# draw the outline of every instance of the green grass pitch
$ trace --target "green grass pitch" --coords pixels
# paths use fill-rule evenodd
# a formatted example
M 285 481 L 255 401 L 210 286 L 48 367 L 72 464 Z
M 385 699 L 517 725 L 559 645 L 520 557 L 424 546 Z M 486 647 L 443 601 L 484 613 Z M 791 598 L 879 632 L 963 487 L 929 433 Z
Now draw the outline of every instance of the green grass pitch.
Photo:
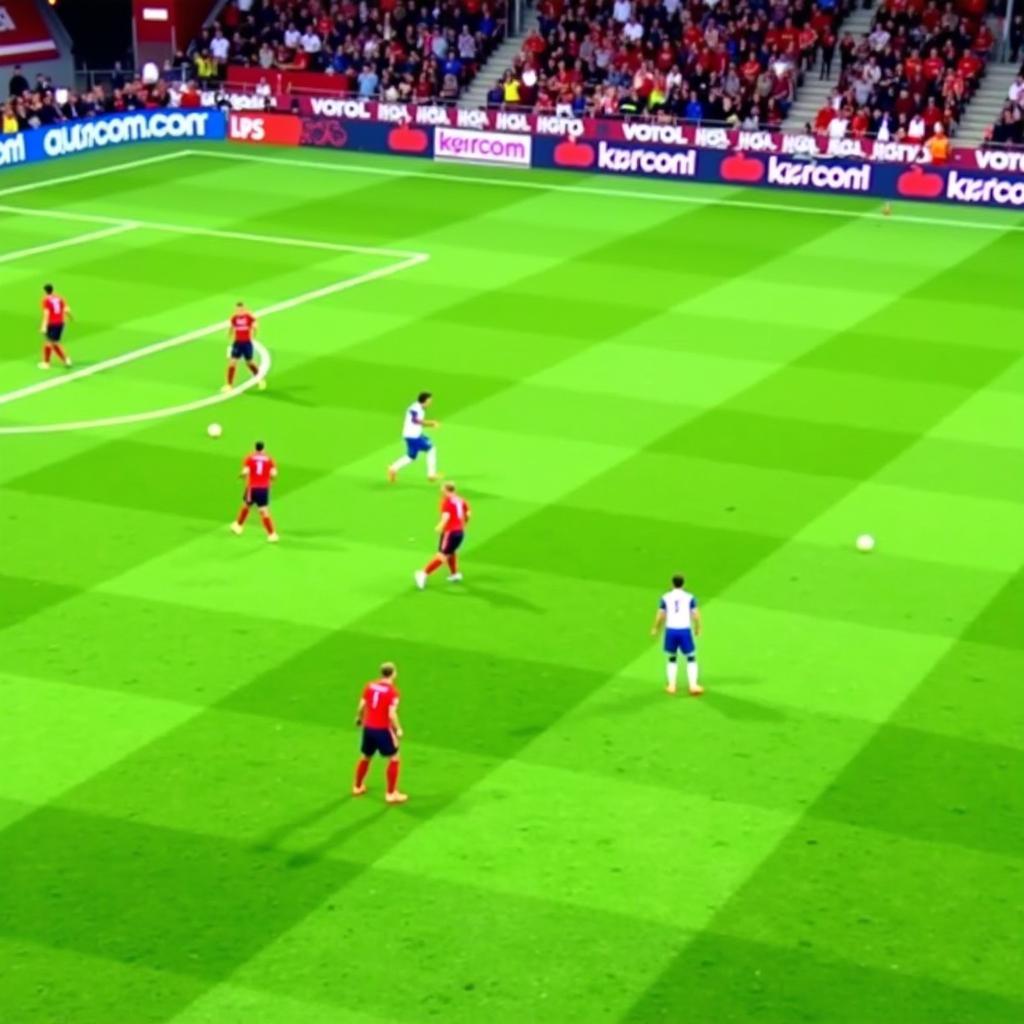
M 1024 974 L 1018 971 L 1024 866 L 1024 387 L 1021 217 L 906 206 L 887 218 L 866 201 L 439 166 L 355 156 L 244 149 L 176 155 L 157 147 L 83 158 L 0 177 L 0 1016 L 5 1024 L 729 1023 L 984 1024 L 1024 1020 Z M 437 494 L 417 464 L 388 488 L 404 407 L 422 387 L 434 391 L 440 464 L 475 505 L 461 587 L 411 584 L 432 546 Z M 347 798 L 358 739 L 351 720 L 360 688 L 385 657 L 399 663 L 403 691 L 405 808 L 386 808 L 377 764 L 369 800 Z M 679 569 L 703 603 L 702 700 L 666 697 L 660 652 L 647 633 L 658 595 Z M 224 333 L 200 334 L 241 298 L 263 309 L 271 387 L 204 408 L 223 380 Z M 183 334 L 200 337 L 44 390 L 36 367 L 40 284 L 52 279 L 78 314 L 67 343 L 79 371 Z M 282 544 L 267 545 L 257 525 L 233 538 L 240 459 L 260 436 L 281 465 L 274 507 Z M 862 531 L 879 540 L 869 557 L 853 548 Z M 45 431 L 106 417 L 114 426 Z

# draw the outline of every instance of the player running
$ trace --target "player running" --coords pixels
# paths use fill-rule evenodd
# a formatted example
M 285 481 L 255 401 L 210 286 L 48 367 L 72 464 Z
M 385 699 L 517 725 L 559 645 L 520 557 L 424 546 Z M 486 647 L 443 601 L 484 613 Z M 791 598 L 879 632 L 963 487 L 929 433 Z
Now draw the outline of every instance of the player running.
M 449 582 L 458 582 L 462 580 L 462 575 L 458 570 L 456 553 L 464 540 L 465 529 L 470 517 L 470 507 L 467 501 L 457 494 L 455 483 L 447 482 L 442 486 L 441 518 L 434 530 L 440 534 L 439 553 L 424 568 L 413 575 L 418 589 L 424 589 L 429 575 L 447 561 L 449 569 Z
M 66 322 L 73 319 L 70 309 L 65 299 L 56 293 L 52 284 L 47 283 L 43 287 L 44 295 L 41 305 L 43 313 L 40 331 L 46 339 L 43 348 L 42 360 L 39 364 L 40 369 L 46 370 L 50 368 L 52 355 L 56 355 L 68 369 L 72 366 L 71 361 L 64 352 L 61 343 Z
M 694 696 L 700 696 L 704 691 L 698 684 L 698 667 L 696 657 L 695 637 L 700 635 L 702 623 L 696 600 L 693 594 L 683 589 L 685 580 L 681 574 L 672 578 L 673 589 L 662 596 L 651 631 L 651 636 L 656 636 L 661 626 L 665 626 L 664 649 L 668 657 L 667 668 L 667 692 L 672 695 L 676 692 L 677 670 L 677 656 L 680 651 L 685 655 L 689 693 Z
M 367 793 L 365 782 L 372 759 L 378 753 L 387 758 L 385 801 L 391 804 L 405 803 L 409 797 L 397 789 L 400 766 L 398 740 L 403 736 L 398 717 L 399 692 L 395 686 L 397 674 L 394 663 L 386 662 L 380 668 L 380 678 L 366 685 L 357 709 L 356 726 L 362 728 L 361 757 L 357 763 L 352 793 L 356 798 Z
M 256 317 L 247 309 L 244 303 L 240 301 L 236 304 L 236 309 L 229 322 L 228 335 L 231 343 L 228 355 L 226 382 L 221 391 L 228 392 L 233 389 L 238 360 L 243 359 L 253 376 L 258 376 L 259 368 L 254 359 L 254 340 L 258 325 Z M 266 388 L 266 378 L 260 378 L 256 385 L 261 391 Z
M 269 542 L 278 542 L 279 538 L 276 532 L 269 511 L 271 481 L 277 476 L 276 462 L 265 451 L 265 444 L 261 441 L 256 441 L 253 452 L 244 460 L 241 475 L 247 482 L 243 497 L 243 503 L 237 518 L 231 525 L 231 530 L 237 535 L 241 535 L 246 521 L 253 505 L 257 507 Z
M 427 478 L 431 481 L 438 479 L 436 451 L 430 439 L 424 433 L 424 427 L 437 428 L 441 425 L 438 421 L 426 418 L 426 410 L 432 400 L 432 393 L 424 391 L 419 394 L 416 400 L 406 411 L 403 427 L 403 438 L 406 448 L 406 455 L 401 457 L 389 466 L 387 472 L 389 482 L 394 483 L 400 470 L 414 461 L 421 452 L 426 452 Z

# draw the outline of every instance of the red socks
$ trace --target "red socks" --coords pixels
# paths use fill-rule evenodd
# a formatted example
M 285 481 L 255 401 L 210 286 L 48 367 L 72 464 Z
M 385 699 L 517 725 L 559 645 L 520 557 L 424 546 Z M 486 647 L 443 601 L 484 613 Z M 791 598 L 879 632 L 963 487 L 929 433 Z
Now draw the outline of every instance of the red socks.
M 242 506 L 236 521 L 239 526 L 243 526 L 249 516 L 250 510 L 249 506 Z
M 62 362 L 66 363 L 67 359 L 61 345 L 56 343 L 51 343 L 49 347 L 51 348 L 53 352 Z
M 439 568 L 444 562 L 444 558 L 441 556 L 436 556 L 427 564 L 424 570 L 427 575 L 431 574 Z
M 43 355 L 42 360 L 45 364 L 49 365 L 51 358 L 52 350 L 52 346 L 49 344 L 45 344 L 43 350 Z
M 370 760 L 366 758 L 361 758 L 357 763 L 354 784 L 356 788 L 361 787 L 364 783 L 370 767 Z
M 388 762 L 386 774 L 387 782 L 387 793 L 394 793 L 397 787 L 400 765 L 398 760 L 394 759 Z
M 451 574 L 454 575 L 457 573 L 457 558 L 455 554 L 447 556 L 447 563 Z
M 263 525 L 268 535 L 274 534 L 274 527 L 270 515 L 263 515 L 262 518 Z
M 253 376 L 256 376 L 259 372 L 257 364 L 253 362 L 248 362 L 247 366 Z
M 236 372 L 236 368 L 235 364 L 228 365 L 227 374 L 227 381 L 228 385 L 233 385 L 235 377 Z

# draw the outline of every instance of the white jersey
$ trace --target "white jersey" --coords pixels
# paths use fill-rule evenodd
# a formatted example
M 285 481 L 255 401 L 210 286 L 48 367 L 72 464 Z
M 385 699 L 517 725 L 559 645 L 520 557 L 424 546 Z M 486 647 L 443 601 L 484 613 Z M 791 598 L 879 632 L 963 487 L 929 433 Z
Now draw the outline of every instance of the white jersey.
M 681 588 L 676 588 L 664 594 L 660 601 L 659 606 L 665 614 L 665 623 L 666 629 L 674 630 L 679 629 L 690 629 L 692 622 L 692 612 L 697 606 L 697 601 L 693 594 Z
M 406 411 L 403 428 L 403 438 L 408 439 L 418 439 L 423 435 L 425 412 L 425 408 L 423 404 L 419 402 L 414 402 Z

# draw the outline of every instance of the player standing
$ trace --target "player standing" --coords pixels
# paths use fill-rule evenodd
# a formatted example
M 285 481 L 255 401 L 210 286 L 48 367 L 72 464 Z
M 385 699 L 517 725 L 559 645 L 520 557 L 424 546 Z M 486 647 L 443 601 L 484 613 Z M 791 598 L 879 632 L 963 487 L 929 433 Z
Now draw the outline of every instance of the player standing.
M 265 444 L 261 441 L 256 441 L 253 452 L 244 460 L 241 475 L 247 482 L 243 497 L 243 503 L 237 518 L 231 525 L 231 530 L 237 535 L 241 535 L 252 506 L 257 506 L 269 542 L 277 542 L 279 538 L 276 532 L 269 511 L 271 480 L 277 476 L 276 462 L 265 451 Z
M 372 759 L 378 753 L 388 758 L 385 801 L 392 804 L 407 802 L 408 796 L 397 789 L 400 766 L 398 740 L 403 736 L 398 717 L 399 692 L 395 686 L 397 674 L 394 663 L 386 662 L 381 666 L 380 677 L 365 686 L 357 711 L 356 726 L 362 728 L 361 756 L 356 766 L 352 796 L 362 796 L 368 791 L 365 782 Z
M 243 359 L 253 376 L 258 376 L 259 369 L 254 359 L 254 340 L 258 326 L 256 317 L 247 309 L 244 303 L 240 301 L 236 304 L 236 309 L 229 322 L 228 335 L 231 345 L 229 350 L 226 383 L 221 390 L 226 392 L 231 391 L 234 385 L 238 359 Z M 260 378 L 256 386 L 261 390 L 266 388 L 265 378 Z
M 389 466 L 387 472 L 389 482 L 395 482 L 398 472 L 417 458 L 420 452 L 426 452 L 427 478 L 432 481 L 437 480 L 437 456 L 431 440 L 424 433 L 424 427 L 436 428 L 440 426 L 438 421 L 426 418 L 426 410 L 432 400 L 432 393 L 424 391 L 419 394 L 415 402 L 407 409 L 403 425 L 403 438 L 406 448 L 406 455 L 401 457 Z
M 413 575 L 418 589 L 424 589 L 429 575 L 447 561 L 450 572 L 449 582 L 457 582 L 462 580 L 462 575 L 458 570 L 456 553 L 464 540 L 465 529 L 470 517 L 470 507 L 467 501 L 457 494 L 455 483 L 450 482 L 443 484 L 443 494 L 441 504 L 441 518 L 434 530 L 440 534 L 438 553 L 424 568 Z
M 695 596 L 684 589 L 685 578 L 681 575 L 677 575 L 672 578 L 673 589 L 662 596 L 651 631 L 651 636 L 656 636 L 660 628 L 665 625 L 664 649 L 668 657 L 667 668 L 668 694 L 675 694 L 678 668 L 677 659 L 679 651 L 685 656 L 689 693 L 694 696 L 700 696 L 704 691 L 698 684 L 698 667 L 696 657 L 695 637 L 700 635 L 702 623 Z
M 66 322 L 73 318 L 65 299 L 56 293 L 52 284 L 47 283 L 43 286 L 44 296 L 41 304 L 43 312 L 40 331 L 45 337 L 42 360 L 39 364 L 40 369 L 49 370 L 51 357 L 54 353 L 63 363 L 65 367 L 70 368 L 72 364 L 62 348 L 61 341 Z

